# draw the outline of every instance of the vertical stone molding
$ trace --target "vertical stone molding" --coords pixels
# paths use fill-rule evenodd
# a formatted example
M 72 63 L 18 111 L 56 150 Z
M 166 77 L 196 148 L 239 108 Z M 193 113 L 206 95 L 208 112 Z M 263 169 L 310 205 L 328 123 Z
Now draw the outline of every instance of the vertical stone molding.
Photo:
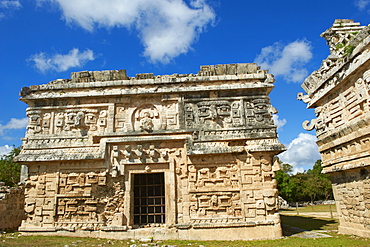
M 21 152 L 16 161 L 28 167 L 28 174 L 25 184 L 27 218 L 18 229 L 25 234 L 38 234 L 42 233 L 114 238 L 132 238 L 151 237 L 155 239 L 234 240 L 277 238 L 282 236 L 280 218 L 277 209 L 277 188 L 274 176 L 279 167 L 275 156 L 286 149 L 279 143 L 272 115 L 276 110 L 272 107 L 268 96 L 273 88 L 273 76 L 252 63 L 203 66 L 197 74 L 179 74 L 156 76 L 150 73 L 138 74 L 134 77 L 128 77 L 125 70 L 115 71 L 87 71 L 72 73 L 71 79 L 59 80 L 22 89 L 21 100 L 27 104 L 28 128 Z
M 351 234 L 370 237 L 370 127 L 370 34 L 370 27 L 361 25 L 351 20 L 339 19 L 334 22 L 333 26 L 320 35 L 327 40 L 330 50 L 330 54 L 327 59 L 323 60 L 321 67 L 310 75 L 302 84 L 302 88 L 306 91 L 307 95 L 299 94 L 297 98 L 307 103 L 307 108 L 315 108 L 316 119 L 304 122 L 303 127 L 308 130 L 316 129 L 317 140 L 323 163 L 323 172 L 330 174 L 340 222 L 339 232 L 345 234 Z

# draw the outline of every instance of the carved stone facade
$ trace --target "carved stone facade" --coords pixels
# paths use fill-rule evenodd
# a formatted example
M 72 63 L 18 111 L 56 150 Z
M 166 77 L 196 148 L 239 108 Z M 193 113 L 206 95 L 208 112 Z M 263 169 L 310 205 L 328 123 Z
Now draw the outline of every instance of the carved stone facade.
M 301 85 L 308 95 L 299 94 L 298 98 L 309 104 L 307 108 L 314 108 L 317 118 L 311 121 L 305 121 L 302 126 L 308 130 L 315 128 L 318 139 L 318 144 L 323 163 L 323 172 L 330 174 L 331 178 L 340 221 L 339 232 L 345 234 L 354 234 L 370 238 L 370 110 L 370 27 L 362 26 L 352 20 L 340 19 L 334 22 L 333 26 L 320 35 L 327 40 L 331 54 L 323 62 L 319 70 L 313 72 Z
M 27 114 L 29 118 L 28 130 L 23 141 L 23 148 L 16 161 L 28 167 L 28 174 L 25 184 L 27 218 L 19 229 L 24 233 L 34 233 L 117 238 L 130 238 L 153 237 L 157 239 L 247 239 L 278 238 L 282 235 L 279 215 L 277 211 L 277 189 L 274 175 L 279 166 L 275 156 L 286 149 L 279 143 L 272 115 L 277 112 L 270 104 L 268 95 L 273 88 L 274 77 L 254 64 L 227 64 L 229 65 L 203 66 L 198 74 L 180 74 L 157 76 L 150 74 L 139 74 L 134 77 L 126 77 L 126 71 L 88 71 L 72 73 L 71 79 L 53 81 L 47 84 L 21 89 L 21 100 L 28 104 Z

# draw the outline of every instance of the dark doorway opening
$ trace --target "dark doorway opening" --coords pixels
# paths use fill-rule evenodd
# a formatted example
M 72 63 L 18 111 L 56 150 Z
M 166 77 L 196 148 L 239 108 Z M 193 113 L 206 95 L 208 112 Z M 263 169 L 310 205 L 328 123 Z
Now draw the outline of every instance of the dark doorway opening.
M 165 200 L 164 177 L 164 173 L 152 173 L 148 174 L 134 174 L 134 225 L 145 225 L 151 223 L 165 223 Z

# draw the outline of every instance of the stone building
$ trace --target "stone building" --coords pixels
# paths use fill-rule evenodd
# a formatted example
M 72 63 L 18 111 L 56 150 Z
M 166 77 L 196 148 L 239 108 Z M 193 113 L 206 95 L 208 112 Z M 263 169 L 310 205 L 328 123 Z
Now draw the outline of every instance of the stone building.
M 19 229 L 22 233 L 43 234 L 55 234 L 115 238 L 131 238 L 152 237 L 156 239 L 244 239 L 279 238 L 282 234 L 279 215 L 277 211 L 277 192 L 274 172 L 280 168 L 274 156 L 286 149 L 277 139 L 276 127 L 271 116 L 277 111 L 271 106 L 268 95 L 273 88 L 274 77 L 254 64 L 227 64 L 229 65 L 202 66 L 198 74 L 178 74 L 158 76 L 149 73 L 128 77 L 125 70 L 113 71 L 87 71 L 72 73 L 71 79 L 61 79 L 45 84 L 21 89 L 21 100 L 28 104 L 27 115 L 29 119 L 26 136 L 23 140 L 23 148 L 16 161 L 28 168 L 25 185 L 26 189 L 25 210 L 28 216 Z
M 345 234 L 352 234 L 370 237 L 370 35 L 370 27 L 361 25 L 351 20 L 339 19 L 334 22 L 333 26 L 320 35 L 325 38 L 330 49 L 330 54 L 322 63 L 321 67 L 307 78 L 302 85 L 307 95 L 299 94 L 298 98 L 308 104 L 308 108 L 314 108 L 317 118 L 311 121 L 304 121 L 303 126 L 308 130 L 315 128 L 318 139 L 317 143 L 322 157 L 324 173 L 330 174 L 340 222 L 339 232 Z

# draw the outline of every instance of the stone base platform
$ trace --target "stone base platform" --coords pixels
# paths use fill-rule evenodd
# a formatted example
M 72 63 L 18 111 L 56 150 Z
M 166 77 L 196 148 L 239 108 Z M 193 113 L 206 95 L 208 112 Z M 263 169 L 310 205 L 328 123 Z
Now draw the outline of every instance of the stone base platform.
M 359 229 L 362 227 L 360 226 L 357 227 L 359 228 L 351 227 L 339 226 L 338 229 L 338 233 L 341 234 L 352 235 L 356 235 L 362 237 L 370 238 L 370 230 Z
M 39 231 L 42 229 L 30 229 L 22 232 L 22 235 L 27 236 L 32 235 L 55 236 L 84 237 L 116 239 L 130 239 L 139 240 L 144 238 L 146 239 L 150 238 L 154 240 L 169 240 L 173 239 L 182 240 L 226 240 L 250 240 L 273 239 L 277 239 L 282 237 L 282 232 L 280 224 L 276 225 L 268 225 L 253 227 L 225 228 L 220 228 L 216 229 L 212 228 L 204 229 L 193 229 L 195 228 L 188 229 L 166 228 L 154 228 L 132 229 L 125 231 L 78 231 L 74 232 L 66 231 Z

